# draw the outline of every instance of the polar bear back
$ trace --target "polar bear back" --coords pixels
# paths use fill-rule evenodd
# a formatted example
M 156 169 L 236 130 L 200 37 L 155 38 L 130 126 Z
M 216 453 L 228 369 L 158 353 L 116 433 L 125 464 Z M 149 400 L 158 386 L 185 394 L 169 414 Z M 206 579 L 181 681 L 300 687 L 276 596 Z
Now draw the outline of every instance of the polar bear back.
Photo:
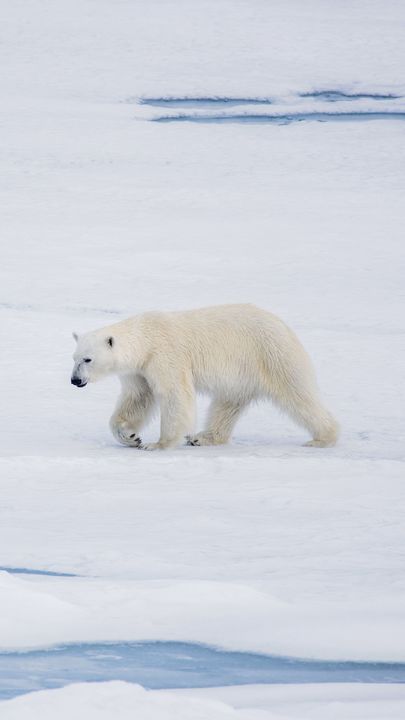
M 151 339 L 156 338 L 155 352 L 162 352 L 180 367 L 191 370 L 196 389 L 203 392 L 218 393 L 234 397 L 236 390 L 248 400 L 273 391 L 282 383 L 295 381 L 299 374 L 312 375 L 311 363 L 296 335 L 275 315 L 252 305 L 244 304 L 216 306 L 182 312 L 152 313 L 142 316 L 145 330 Z

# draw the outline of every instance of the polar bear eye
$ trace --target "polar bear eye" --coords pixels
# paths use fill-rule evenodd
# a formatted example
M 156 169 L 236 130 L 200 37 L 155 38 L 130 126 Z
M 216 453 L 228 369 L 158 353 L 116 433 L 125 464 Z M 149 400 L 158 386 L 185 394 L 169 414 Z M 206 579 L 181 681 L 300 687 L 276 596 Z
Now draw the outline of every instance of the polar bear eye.
M 89 363 L 93 360 L 90 358 L 85 358 L 84 357 L 83 362 L 88 363 Z

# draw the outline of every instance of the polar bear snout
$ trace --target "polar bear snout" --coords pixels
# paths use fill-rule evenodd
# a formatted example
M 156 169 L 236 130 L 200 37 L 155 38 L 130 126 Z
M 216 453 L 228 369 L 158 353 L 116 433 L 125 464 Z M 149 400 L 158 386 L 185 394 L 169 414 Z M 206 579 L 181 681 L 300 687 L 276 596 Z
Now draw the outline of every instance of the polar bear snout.
M 82 379 L 77 376 L 72 376 L 71 379 L 71 384 L 76 386 L 79 387 L 83 387 L 87 385 L 87 381 L 80 380 Z

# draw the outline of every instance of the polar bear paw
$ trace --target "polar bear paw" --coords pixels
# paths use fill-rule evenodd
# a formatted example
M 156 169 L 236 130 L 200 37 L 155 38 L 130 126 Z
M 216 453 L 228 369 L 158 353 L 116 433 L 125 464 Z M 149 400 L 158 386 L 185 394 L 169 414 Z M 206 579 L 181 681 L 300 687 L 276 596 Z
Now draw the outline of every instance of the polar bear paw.
M 194 435 L 189 435 L 185 436 L 186 441 L 186 445 L 191 446 L 205 446 L 226 444 L 227 439 L 219 435 L 209 431 L 204 431 L 198 433 Z
M 124 434 L 120 436 L 120 442 L 125 445 L 130 447 L 141 448 L 143 447 L 142 441 L 140 437 L 135 434 L 137 433 L 132 433 L 128 435 Z
M 200 445 L 200 441 L 197 435 L 185 435 L 186 445 L 191 446 L 198 446 Z
M 311 447 L 324 448 L 333 446 L 335 444 L 334 440 L 331 440 L 327 438 L 325 439 L 313 439 L 303 444 L 303 447 Z
M 159 450 L 163 450 L 171 448 L 175 448 L 178 442 L 167 440 L 160 440 L 160 441 L 149 443 L 142 443 L 140 447 L 144 450 L 149 451 Z
M 123 422 L 121 423 L 112 425 L 111 428 L 114 435 L 118 441 L 122 444 L 130 447 L 134 447 L 138 448 L 142 447 L 142 441 L 140 437 L 129 426 L 127 422 Z
M 140 445 L 140 448 L 146 451 L 152 451 L 160 449 L 164 449 L 160 442 L 152 442 L 150 443 L 144 443 Z

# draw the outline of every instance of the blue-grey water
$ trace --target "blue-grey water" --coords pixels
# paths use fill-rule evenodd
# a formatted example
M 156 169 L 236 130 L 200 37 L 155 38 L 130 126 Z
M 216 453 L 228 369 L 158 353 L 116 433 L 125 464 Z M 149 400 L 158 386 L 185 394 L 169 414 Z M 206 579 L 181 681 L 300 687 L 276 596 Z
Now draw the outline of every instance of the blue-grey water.
M 259 114 L 254 112 L 247 114 L 243 113 L 230 115 L 225 112 L 230 107 L 251 105 L 270 106 L 274 104 L 274 99 L 224 96 L 220 97 L 211 96 L 191 97 L 146 97 L 139 100 L 140 104 L 163 108 L 177 108 L 184 111 L 176 115 L 161 115 L 151 119 L 155 122 L 232 123 L 269 123 L 281 125 L 306 121 L 328 122 L 339 121 L 357 121 L 389 119 L 405 119 L 405 111 L 356 111 L 334 112 L 330 107 L 333 103 L 343 100 L 348 100 L 353 102 L 364 99 L 369 99 L 381 101 L 399 99 L 399 95 L 367 92 L 351 93 L 333 89 L 308 92 L 300 93 L 299 97 L 314 98 L 325 102 L 329 107 L 327 111 L 322 111 L 295 112 L 283 115 L 273 113 Z M 196 116 L 191 112 L 186 112 L 195 108 L 213 111 L 218 110 L 217 115 L 213 112 Z
M 36 575 L 40 576 L 61 577 L 77 577 L 77 575 L 70 573 L 54 571 L 47 570 L 26 568 L 22 567 L 18 567 L 0 566 L 0 571 L 6 572 L 11 574 Z
M 269 98 L 265 98 L 261 99 L 257 98 L 219 97 L 170 97 L 142 98 L 139 103 L 155 107 L 206 108 L 227 108 L 242 105 L 270 105 L 273 101 Z
M 163 115 L 158 117 L 152 118 L 152 122 L 171 123 L 175 122 L 208 123 L 263 123 L 281 125 L 307 121 L 328 122 L 366 121 L 379 120 L 405 120 L 405 112 L 400 111 L 380 112 L 375 111 L 365 112 L 357 112 L 316 112 L 298 113 L 282 115 L 270 114 L 244 114 L 224 115 L 220 114 L 216 115 L 195 115 L 183 113 L 180 115 Z
M 116 643 L 74 644 L 33 651 L 0 653 L 0 698 L 4 699 L 35 690 L 60 687 L 73 682 L 119 680 L 137 683 L 152 689 L 201 687 L 263 683 L 361 682 L 370 683 L 405 683 L 405 664 L 349 662 L 313 661 L 240 652 L 229 652 L 207 646 L 177 642 L 123 642 Z
M 190 97 L 185 96 L 183 97 L 167 96 L 169 97 L 144 97 L 139 100 L 140 104 L 158 107 L 211 108 L 230 107 L 244 105 L 271 105 L 275 100 L 267 96 L 262 98 L 254 97 L 210 96 Z M 389 100 L 398 99 L 400 96 L 391 93 L 351 92 L 346 92 L 333 89 L 323 90 L 299 93 L 299 97 L 315 98 L 327 102 L 335 102 L 344 100 L 355 101 L 363 99 L 381 100 Z
M 346 92 L 330 89 L 332 90 L 325 90 L 301 93 L 299 97 L 307 97 L 320 99 L 329 102 L 335 102 L 343 100 L 350 100 L 354 101 L 362 99 L 385 100 L 398 99 L 400 96 L 394 94 L 372 93 L 363 92 L 355 93 Z

